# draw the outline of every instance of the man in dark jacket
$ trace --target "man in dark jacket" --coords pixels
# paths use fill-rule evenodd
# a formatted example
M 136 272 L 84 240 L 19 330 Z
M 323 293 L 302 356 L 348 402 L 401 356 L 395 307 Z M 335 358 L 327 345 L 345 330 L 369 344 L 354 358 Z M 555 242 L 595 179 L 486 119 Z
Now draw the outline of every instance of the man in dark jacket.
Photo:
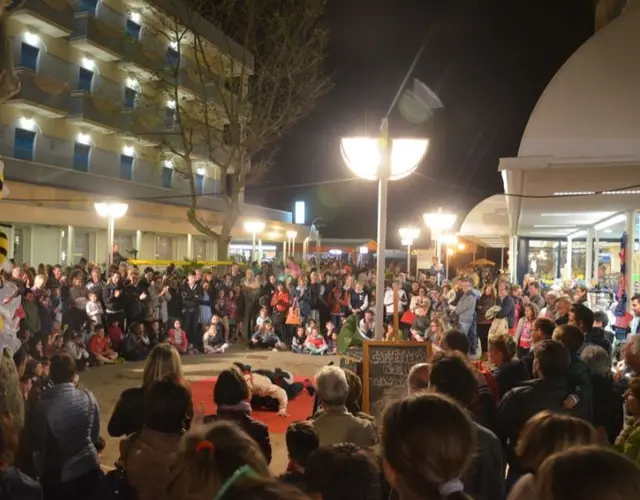
M 610 341 L 606 338 L 604 329 L 598 327 L 594 327 L 595 316 L 593 311 L 584 305 L 575 303 L 572 307 L 570 316 L 573 316 L 573 322 L 582 332 L 585 336 L 585 341 L 578 353 L 580 354 L 588 345 L 595 345 L 603 348 L 611 358 L 612 348 Z
M 184 321 L 184 328 L 186 332 L 190 346 L 195 347 L 200 351 L 203 351 L 202 342 L 202 336 L 199 332 L 198 328 L 199 312 L 199 307 L 202 296 L 202 288 L 196 281 L 196 276 L 194 272 L 190 272 L 187 279 L 187 283 L 183 285 L 182 294 Z
M 553 412 L 566 413 L 563 407 L 564 401 L 573 389 L 570 385 L 568 378 L 568 373 L 570 362 L 570 355 L 567 349 L 559 342 L 552 340 L 546 340 L 535 347 L 533 368 L 535 379 L 525 382 L 519 387 L 515 388 L 506 393 L 498 408 L 498 420 L 497 433 L 502 442 L 506 452 L 510 470 L 508 483 L 512 484 L 522 473 L 514 450 L 519 436 L 526 422 L 532 417 L 541 411 L 548 410 Z M 569 414 L 589 420 L 589 411 L 580 401 Z
M 116 272 L 111 275 L 109 282 L 102 289 L 102 299 L 105 306 L 105 311 L 107 315 L 107 320 L 110 327 L 114 321 L 118 321 L 121 329 L 124 329 L 124 322 L 125 316 L 124 307 L 125 303 L 120 274 Z

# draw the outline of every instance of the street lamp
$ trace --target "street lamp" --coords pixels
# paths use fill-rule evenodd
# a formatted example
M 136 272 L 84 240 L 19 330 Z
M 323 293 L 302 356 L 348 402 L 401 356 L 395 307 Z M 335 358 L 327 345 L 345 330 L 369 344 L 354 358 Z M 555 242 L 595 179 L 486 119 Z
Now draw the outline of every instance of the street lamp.
M 380 341 L 384 336 L 384 326 L 382 320 L 384 316 L 385 268 L 387 203 L 388 181 L 405 178 L 416 169 L 427 152 L 429 143 L 428 139 L 390 138 L 388 122 L 385 118 L 382 124 L 380 137 L 357 137 L 341 138 L 341 153 L 348 167 L 357 175 L 365 179 L 378 181 L 377 257 L 376 279 L 375 324 L 375 338 Z
M 420 234 L 420 230 L 417 228 L 406 227 L 408 228 L 400 228 L 399 233 L 402 240 L 402 245 L 407 247 L 407 275 L 410 276 L 411 274 L 411 247 Z
M 255 262 L 256 254 L 256 235 L 262 233 L 265 228 L 265 223 L 258 221 L 248 221 L 244 223 L 244 229 L 248 232 L 252 234 L 252 241 L 251 262 L 251 266 Z
M 436 254 L 439 260 L 441 259 L 441 238 L 444 233 L 451 230 L 455 223 L 457 218 L 456 214 L 444 212 L 442 208 L 438 208 L 436 212 L 427 213 L 423 214 L 423 219 L 426 225 L 430 229 L 432 241 L 436 242 Z
M 297 231 L 292 230 L 288 230 L 287 233 L 288 243 L 287 248 L 288 246 L 288 252 L 289 256 L 295 259 L 295 242 L 297 235 Z M 288 256 L 285 256 L 285 264 L 286 262 L 286 257 Z
M 115 220 L 124 216 L 128 209 L 128 204 L 116 202 L 99 202 L 94 204 L 95 210 L 100 217 L 104 217 L 108 219 L 107 234 L 107 245 L 108 249 L 107 258 L 107 266 L 110 266 L 113 262 L 113 250 L 115 226 Z

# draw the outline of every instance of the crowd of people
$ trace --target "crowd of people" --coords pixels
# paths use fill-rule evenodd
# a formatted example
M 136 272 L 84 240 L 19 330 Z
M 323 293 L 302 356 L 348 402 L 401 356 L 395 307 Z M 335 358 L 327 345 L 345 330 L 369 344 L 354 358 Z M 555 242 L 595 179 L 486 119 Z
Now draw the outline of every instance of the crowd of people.
M 635 317 L 616 359 L 616 339 L 605 316 L 588 308 L 582 289 L 547 292 L 533 279 L 521 287 L 499 277 L 481 282 L 465 274 L 446 282 L 437 266 L 413 279 L 394 269 L 383 294 L 385 318 L 374 318 L 375 274 L 339 261 L 313 262 L 304 271 L 292 259 L 282 268 L 271 265 L 241 270 L 236 264 L 220 277 L 215 270 L 141 272 L 124 263 L 103 273 L 86 262 L 66 271 L 57 266 L 39 273 L 16 267 L 10 279 L 17 284 L 25 302 L 20 335 L 25 344 L 12 357 L 2 356 L 0 367 L 0 491 L 2 499 L 61 499 L 202 500 L 266 499 L 380 500 L 384 498 L 436 500 L 595 500 L 640 498 L 640 295 L 631 299 Z M 362 412 L 362 381 L 356 372 L 328 365 L 311 380 L 296 383 L 288 372 L 257 370 L 237 362 L 220 373 L 213 394 L 217 414 L 204 415 L 194 406 L 180 355 L 224 352 L 234 340 L 244 342 L 248 348 L 285 350 L 318 355 L 336 352 L 339 332 L 346 320 L 355 324 L 362 340 L 374 337 L 376 320 L 387 324 L 387 339 L 400 337 L 412 342 L 432 342 L 437 352 L 429 363 L 412 367 L 404 394 L 390 401 L 379 420 Z M 107 425 L 108 434 L 121 439 L 117 467 L 105 475 L 101 467 L 100 410 L 94 395 L 81 387 L 79 373 L 89 365 L 118 363 L 122 360 L 146 360 L 140 386 L 123 391 Z M 290 464 L 285 474 L 274 477 L 269 468 L 272 452 L 268 426 L 252 417 L 252 409 L 266 409 L 287 417 L 288 402 L 305 390 L 316 396 L 318 407 L 307 421 L 291 423 L 285 435 Z M 394 316 L 401 322 L 401 332 L 394 330 Z

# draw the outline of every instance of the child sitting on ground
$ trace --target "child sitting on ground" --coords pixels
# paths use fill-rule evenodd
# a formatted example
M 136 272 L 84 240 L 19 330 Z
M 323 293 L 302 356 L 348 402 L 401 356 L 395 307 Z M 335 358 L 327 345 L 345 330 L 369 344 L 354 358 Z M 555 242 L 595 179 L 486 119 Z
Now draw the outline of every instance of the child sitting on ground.
M 337 333 L 335 330 L 335 326 L 333 322 L 329 321 L 326 324 L 326 329 L 327 331 L 326 336 L 326 340 L 328 348 L 325 354 L 333 355 L 337 354 Z
M 228 345 L 225 341 L 225 330 L 224 325 L 217 314 L 213 314 L 210 325 L 203 335 L 203 345 L 205 354 L 224 353 L 228 347 Z
M 83 371 L 89 366 L 90 360 L 90 355 L 85 346 L 83 339 L 82 334 L 78 332 L 72 332 L 69 328 L 65 334 L 66 341 L 64 347 L 69 352 L 76 362 L 77 371 Z
M 304 353 L 304 346 L 306 339 L 306 334 L 304 326 L 296 326 L 296 332 L 292 340 L 292 344 L 291 346 L 292 352 L 297 353 Z
M 328 349 L 328 346 L 323 336 L 319 334 L 319 329 L 315 326 L 311 328 L 310 335 L 306 339 L 305 344 L 305 348 L 310 354 L 315 355 L 321 355 L 325 354 Z
M 180 320 L 175 320 L 174 325 L 168 332 L 168 342 L 177 349 L 180 354 L 187 354 L 188 350 L 188 342 L 186 332 L 182 329 Z
M 272 321 L 268 320 L 263 322 L 262 327 L 254 333 L 251 339 L 251 345 L 254 347 L 272 349 L 275 351 L 283 345 L 273 329 Z
M 114 364 L 118 358 L 118 354 L 109 347 L 109 342 L 105 335 L 104 327 L 101 323 L 94 326 L 94 333 L 89 340 L 88 351 L 94 358 L 97 364 Z
M 317 431 L 309 421 L 299 421 L 289 425 L 286 432 L 286 443 L 289 461 L 289 465 L 287 471 L 277 479 L 285 483 L 296 487 L 304 492 L 310 491 L 306 483 L 304 474 L 308 459 L 312 453 L 316 451 L 319 447 L 319 437 Z
M 109 328 L 109 337 L 112 349 L 117 352 L 121 352 L 124 345 L 125 335 L 120 326 L 117 320 L 114 320 Z

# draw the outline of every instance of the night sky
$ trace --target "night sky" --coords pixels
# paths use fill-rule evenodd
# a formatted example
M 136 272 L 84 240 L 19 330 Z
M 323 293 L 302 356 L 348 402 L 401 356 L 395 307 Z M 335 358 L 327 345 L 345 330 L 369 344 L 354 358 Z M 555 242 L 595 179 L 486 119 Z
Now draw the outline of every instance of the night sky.
M 283 142 L 275 165 L 261 184 L 248 189 L 248 201 L 290 211 L 295 200 L 306 200 L 308 218 L 322 217 L 326 226 L 321 233 L 326 237 L 376 238 L 377 183 L 363 180 L 334 182 L 354 176 L 342 160 L 338 149 L 341 135 L 377 134 L 380 122 L 423 40 L 429 35 L 426 49 L 413 75 L 438 93 L 445 107 L 417 132 L 431 139 L 429 154 L 414 175 L 390 185 L 388 219 L 388 244 L 399 245 L 398 227 L 411 224 L 422 226 L 421 214 L 441 206 L 457 212 L 460 219 L 478 202 L 490 195 L 503 192 L 497 168 L 499 157 L 516 156 L 520 140 L 529 116 L 546 85 L 564 62 L 593 32 L 592 0 L 328 0 L 327 17 L 333 36 L 327 67 L 335 76 L 335 87 Z M 277 186 L 292 186 L 317 182 L 316 186 L 281 189 Z

